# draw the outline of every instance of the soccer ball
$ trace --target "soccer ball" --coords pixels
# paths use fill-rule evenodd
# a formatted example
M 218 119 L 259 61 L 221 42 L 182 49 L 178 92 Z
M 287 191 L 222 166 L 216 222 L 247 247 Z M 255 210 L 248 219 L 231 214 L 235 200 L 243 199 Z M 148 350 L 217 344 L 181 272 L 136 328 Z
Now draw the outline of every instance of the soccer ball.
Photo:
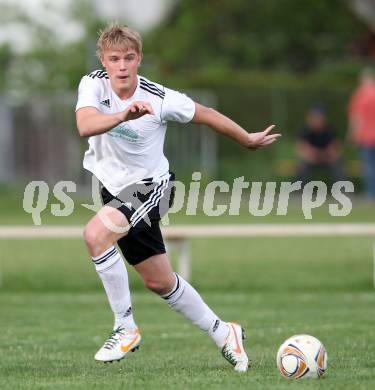
M 316 338 L 309 335 L 295 335 L 286 340 L 280 347 L 277 353 L 276 362 L 281 375 L 287 378 L 294 378 L 296 379 L 309 377 L 312 378 L 319 378 L 323 376 L 326 370 L 327 364 L 327 355 L 324 345 Z

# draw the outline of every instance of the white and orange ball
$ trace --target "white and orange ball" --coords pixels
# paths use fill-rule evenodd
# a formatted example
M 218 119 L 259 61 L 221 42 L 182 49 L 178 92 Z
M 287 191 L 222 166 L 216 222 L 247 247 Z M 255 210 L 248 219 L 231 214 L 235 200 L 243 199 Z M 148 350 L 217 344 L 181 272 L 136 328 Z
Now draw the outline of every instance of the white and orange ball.
M 327 353 L 322 343 L 315 337 L 308 335 L 296 335 L 287 339 L 279 348 L 276 359 L 278 369 L 283 377 L 296 379 L 303 378 L 319 378 L 323 376 L 326 370 L 327 364 Z

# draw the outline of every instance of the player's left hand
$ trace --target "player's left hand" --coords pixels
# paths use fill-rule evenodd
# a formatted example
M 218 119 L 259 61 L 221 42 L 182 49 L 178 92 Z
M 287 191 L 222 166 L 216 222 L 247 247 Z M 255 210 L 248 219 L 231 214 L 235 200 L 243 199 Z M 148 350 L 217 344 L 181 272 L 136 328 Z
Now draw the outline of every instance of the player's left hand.
M 137 119 L 147 114 L 154 115 L 154 112 L 151 106 L 148 102 L 140 101 L 135 101 L 127 107 L 123 113 L 124 113 L 124 121 L 133 120 Z
M 270 134 L 275 125 L 272 125 L 268 127 L 263 131 L 259 132 L 251 133 L 248 134 L 249 138 L 247 147 L 252 150 L 257 150 L 264 147 L 269 145 L 276 141 L 280 136 L 281 138 L 281 134 Z

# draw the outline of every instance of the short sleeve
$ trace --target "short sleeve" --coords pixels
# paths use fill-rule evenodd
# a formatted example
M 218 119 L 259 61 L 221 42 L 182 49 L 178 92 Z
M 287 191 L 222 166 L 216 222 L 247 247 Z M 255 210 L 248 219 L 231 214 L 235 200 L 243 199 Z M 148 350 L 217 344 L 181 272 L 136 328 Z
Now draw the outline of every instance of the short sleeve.
M 93 79 L 85 75 L 81 80 L 78 90 L 78 98 L 76 106 L 76 112 L 81 108 L 86 107 L 94 107 L 100 110 L 100 85 Z
M 193 100 L 184 94 L 177 91 L 165 88 L 165 96 L 162 104 L 161 111 L 161 121 L 173 121 L 182 123 L 186 123 L 191 121 L 195 113 L 195 104 Z

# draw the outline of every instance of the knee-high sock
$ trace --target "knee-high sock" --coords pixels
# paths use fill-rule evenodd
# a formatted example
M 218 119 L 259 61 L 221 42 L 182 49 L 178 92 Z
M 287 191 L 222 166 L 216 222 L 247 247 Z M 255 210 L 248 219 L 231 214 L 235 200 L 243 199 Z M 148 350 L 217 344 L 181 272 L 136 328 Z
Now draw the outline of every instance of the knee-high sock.
M 95 265 L 96 270 L 103 284 L 110 305 L 115 317 L 115 321 L 114 328 L 121 326 L 128 330 L 132 330 L 136 328 L 133 317 L 127 270 L 123 260 L 116 248 L 112 246 L 100 255 L 91 259 Z
M 176 282 L 174 288 L 167 294 L 162 297 L 172 309 L 182 314 L 187 319 L 204 331 L 208 333 L 218 346 L 222 347 L 225 343 L 226 338 L 228 334 L 228 325 L 219 319 L 217 315 L 211 310 L 198 293 L 189 283 L 176 273 Z

